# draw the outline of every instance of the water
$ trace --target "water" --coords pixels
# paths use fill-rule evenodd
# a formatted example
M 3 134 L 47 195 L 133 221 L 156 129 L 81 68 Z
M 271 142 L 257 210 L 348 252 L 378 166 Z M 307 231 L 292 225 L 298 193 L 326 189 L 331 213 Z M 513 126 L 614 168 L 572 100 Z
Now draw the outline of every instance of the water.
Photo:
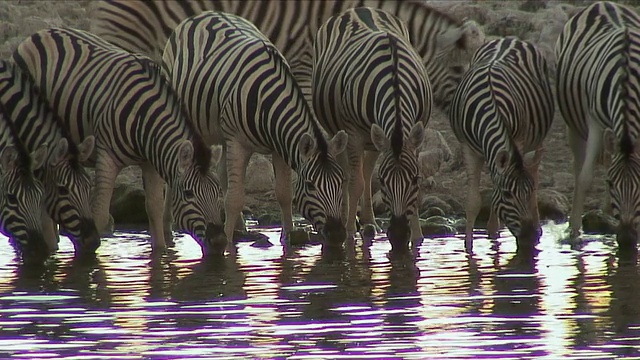
M 175 247 L 159 257 L 151 254 L 148 234 L 140 232 L 117 233 L 103 241 L 96 263 L 83 265 L 72 262 L 72 244 L 63 238 L 59 253 L 44 267 L 28 268 L 17 264 L 7 240 L 0 238 L 0 358 L 31 359 L 148 359 L 259 358 L 263 359 L 374 358 L 441 359 L 488 358 L 608 359 L 640 356 L 640 278 L 637 265 L 619 265 L 614 254 L 615 244 L 611 238 L 597 236 L 576 250 L 557 241 L 566 225 L 546 225 L 535 262 L 523 262 L 514 257 L 515 241 L 507 235 L 494 242 L 479 233 L 472 256 L 466 255 L 462 238 L 425 239 L 414 258 L 389 260 L 389 243 L 382 237 L 366 248 L 360 246 L 343 261 L 323 258 L 319 245 L 296 248 L 285 254 L 282 247 L 255 248 L 246 243 L 239 244 L 238 255 L 215 262 L 200 259 L 200 249 L 190 237 L 178 237 Z M 277 243 L 278 230 L 262 230 Z

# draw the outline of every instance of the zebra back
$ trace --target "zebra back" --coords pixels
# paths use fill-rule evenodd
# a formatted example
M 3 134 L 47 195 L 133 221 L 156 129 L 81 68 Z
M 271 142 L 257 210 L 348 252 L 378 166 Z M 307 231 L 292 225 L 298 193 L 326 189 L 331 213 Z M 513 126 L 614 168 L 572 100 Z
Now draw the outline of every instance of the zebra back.
M 51 252 L 44 240 L 41 216 L 41 200 L 43 193 L 42 184 L 32 173 L 42 165 L 47 155 L 47 147 L 43 146 L 32 153 L 29 153 L 19 137 L 17 132 L 4 108 L 4 104 L 0 100 L 0 232 L 10 238 L 17 251 L 25 257 L 34 257 L 43 258 Z
M 48 146 L 49 152 L 45 164 L 34 173 L 44 185 L 44 192 L 43 202 L 50 217 L 61 226 L 63 233 L 69 237 L 80 252 L 95 250 L 100 242 L 99 235 L 92 218 L 90 203 L 91 180 L 81 163 L 88 159 L 93 150 L 94 140 L 92 136 L 77 145 L 72 139 L 63 122 L 50 107 L 47 101 L 39 92 L 30 76 L 8 61 L 0 60 L 0 101 L 4 103 L 4 108 L 14 124 L 19 137 L 29 152 L 35 151 L 42 146 Z
M 236 14 L 255 24 L 275 45 L 287 59 L 307 98 L 310 99 L 310 90 L 313 38 L 320 27 L 329 17 L 351 8 L 364 6 L 382 9 L 398 17 L 407 23 L 411 41 L 422 58 L 435 89 L 434 99 L 439 107 L 446 108 L 467 63 L 467 58 L 452 66 L 446 64 L 442 59 L 454 51 L 467 50 L 469 46 L 466 28 L 460 21 L 418 0 L 325 0 L 321 1 L 305 0 L 272 0 L 266 1 L 210 0 L 154 1 L 106 0 L 98 4 L 96 21 L 92 25 L 92 32 L 130 51 L 146 54 L 156 61 L 160 61 L 164 45 L 175 26 L 187 17 L 208 10 L 213 10 Z

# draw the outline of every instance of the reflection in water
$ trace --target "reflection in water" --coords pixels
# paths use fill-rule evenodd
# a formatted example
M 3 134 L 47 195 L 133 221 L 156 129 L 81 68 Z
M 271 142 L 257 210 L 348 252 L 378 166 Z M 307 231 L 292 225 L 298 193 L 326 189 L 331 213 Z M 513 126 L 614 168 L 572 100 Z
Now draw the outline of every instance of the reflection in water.
M 342 255 L 323 254 L 319 245 L 285 249 L 277 245 L 267 249 L 241 243 L 235 256 L 202 259 L 199 247 L 187 237 L 176 238 L 175 246 L 160 254 L 151 252 L 148 233 L 118 233 L 104 240 L 95 262 L 74 262 L 72 244 L 64 238 L 59 252 L 42 266 L 20 266 L 5 238 L 0 239 L 0 354 L 2 358 L 126 358 L 130 359 L 205 358 L 406 358 L 410 359 L 465 358 L 616 358 L 640 355 L 640 276 L 636 264 L 617 264 L 613 239 L 596 237 L 578 249 L 557 242 L 566 226 L 546 225 L 536 257 L 524 258 L 515 254 L 515 242 L 505 232 L 499 240 L 488 240 L 479 234 L 472 253 L 465 252 L 462 238 L 425 239 L 411 256 L 390 258 L 388 241 L 381 237 L 366 245 L 359 241 Z M 261 231 L 278 243 L 279 231 L 265 228 Z

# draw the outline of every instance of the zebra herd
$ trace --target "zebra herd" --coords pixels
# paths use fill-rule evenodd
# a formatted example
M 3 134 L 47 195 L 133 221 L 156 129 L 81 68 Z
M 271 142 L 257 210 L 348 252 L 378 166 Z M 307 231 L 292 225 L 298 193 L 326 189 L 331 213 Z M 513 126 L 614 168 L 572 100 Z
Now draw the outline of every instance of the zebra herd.
M 198 1 L 158 2 L 106 0 L 98 4 L 98 16 L 91 32 L 67 28 L 42 29 L 19 44 L 10 61 L 0 61 L 0 205 L 0 227 L 24 258 L 43 258 L 57 250 L 58 232 L 71 238 L 78 256 L 94 254 L 108 225 L 109 204 L 117 175 L 124 166 L 140 165 L 153 248 L 164 248 L 171 225 L 193 237 L 206 255 L 234 252 L 233 234 L 244 203 L 244 185 L 249 158 L 255 152 L 271 155 L 276 179 L 276 196 L 282 212 L 284 242 L 293 229 L 292 214 L 299 211 L 323 237 L 325 246 L 338 246 L 356 234 L 356 209 L 360 201 L 362 232 L 376 228 L 371 199 L 371 179 L 377 162 L 383 202 L 391 214 L 387 235 L 394 251 L 405 251 L 422 237 L 417 211 L 420 197 L 418 155 L 433 106 L 449 114 L 451 128 L 462 146 L 468 179 L 466 247 L 472 249 L 474 223 L 480 208 L 479 178 L 486 161 L 493 185 L 488 233 L 495 238 L 502 222 L 516 238 L 518 250 L 532 250 L 541 234 L 537 203 L 538 169 L 544 153 L 543 142 L 551 126 L 557 97 L 573 154 L 576 183 L 569 231 L 572 238 L 579 236 L 585 192 L 590 185 L 595 161 L 604 143 L 613 153 L 608 175 L 612 211 L 618 220 L 619 251 L 636 255 L 640 210 L 640 147 L 635 147 L 639 135 L 640 17 L 630 8 L 610 2 L 596 2 L 571 17 L 556 44 L 557 71 L 554 96 L 547 61 L 533 44 L 511 37 L 492 40 L 479 47 L 470 62 L 449 60 L 468 48 L 469 26 L 416 0 L 251 1 Z M 93 183 L 84 166 L 96 168 Z

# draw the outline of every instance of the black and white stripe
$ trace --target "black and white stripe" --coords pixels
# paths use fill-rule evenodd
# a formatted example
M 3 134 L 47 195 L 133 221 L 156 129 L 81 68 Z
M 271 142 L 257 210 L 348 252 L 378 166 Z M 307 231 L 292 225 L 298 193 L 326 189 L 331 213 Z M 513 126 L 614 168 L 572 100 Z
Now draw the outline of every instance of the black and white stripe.
M 276 178 L 276 196 L 282 210 L 283 232 L 285 236 L 292 230 L 292 207 L 291 168 L 297 173 L 295 197 L 301 212 L 327 239 L 341 244 L 344 239 L 344 226 L 341 214 L 343 173 L 335 158 L 346 146 L 346 135 L 343 131 L 327 142 L 313 116 L 284 58 L 275 47 L 253 24 L 238 16 L 226 13 L 209 11 L 189 18 L 178 25 L 168 41 L 163 58 L 163 65 L 174 87 L 181 96 L 196 127 L 209 143 L 224 143 L 226 151 L 226 175 L 228 184 L 225 207 L 227 216 L 225 230 L 228 238 L 233 234 L 234 224 L 244 205 L 244 187 L 247 163 L 254 152 L 271 154 Z
M 329 17 L 355 7 L 379 8 L 399 17 L 406 23 L 410 39 L 425 64 L 434 88 L 434 102 L 445 109 L 462 75 L 461 66 L 450 66 L 438 60 L 455 48 L 466 49 L 468 36 L 466 27 L 459 21 L 429 6 L 425 2 L 418 0 L 266 0 L 259 1 L 225 0 L 138 1 L 130 0 L 109 0 L 98 3 L 96 19 L 92 24 L 92 31 L 105 39 L 130 51 L 144 54 L 159 62 L 165 43 L 174 28 L 184 19 L 207 10 L 214 10 L 239 15 L 257 26 L 285 56 L 307 100 L 311 100 L 312 45 L 316 32 Z
M 488 163 L 493 186 L 491 213 L 488 229 L 491 237 L 497 236 L 499 223 L 503 222 L 516 238 L 519 247 L 531 248 L 541 231 L 538 214 L 536 190 L 538 185 L 538 166 L 542 156 L 544 140 L 552 122 L 554 110 L 554 102 L 548 78 L 548 70 L 546 62 L 541 54 L 532 44 L 512 38 L 492 40 L 480 48 L 475 54 L 470 68 L 457 89 L 449 113 L 452 128 L 458 140 L 462 143 L 468 175 L 467 214 L 466 237 L 468 247 L 472 244 L 474 223 L 481 207 L 479 184 L 483 162 Z
M 9 238 L 16 251 L 22 256 L 25 261 L 43 259 L 51 252 L 44 238 L 41 217 L 43 189 L 42 183 L 34 176 L 33 171 L 43 165 L 48 150 L 46 146 L 42 146 L 32 153 L 28 152 L 20 140 L 16 130 L 0 100 L 0 232 Z
M 96 148 L 94 162 L 96 168 L 92 210 L 97 227 L 102 231 L 107 226 L 109 205 L 116 177 L 124 166 L 138 164 L 142 167 L 147 211 L 150 222 L 150 233 L 156 247 L 165 246 L 163 230 L 163 180 L 167 182 L 172 200 L 172 212 L 178 228 L 191 234 L 203 248 L 204 253 L 224 248 L 226 241 L 222 229 L 221 188 L 215 175 L 210 171 L 215 157 L 193 128 L 178 98 L 156 64 L 144 56 L 130 54 L 90 33 L 68 28 L 53 28 L 35 33 L 20 44 L 12 57 L 18 66 L 30 73 L 57 113 L 63 120 L 73 140 L 78 141 L 90 135 L 95 135 Z
M 52 250 L 57 249 L 57 234 L 56 223 L 60 224 L 63 234 L 70 238 L 78 254 L 93 253 L 100 243 L 100 237 L 93 220 L 90 203 L 91 179 L 80 163 L 86 160 L 93 151 L 95 137 L 89 136 L 81 143 L 77 145 L 69 137 L 61 120 L 51 109 L 47 101 L 40 95 L 29 77 L 8 61 L 0 60 L 0 100 L 3 104 L 4 110 L 15 126 L 17 132 L 27 151 L 32 152 L 45 145 L 50 149 L 44 165 L 34 173 L 44 186 L 43 202 L 45 206 L 42 219 L 46 240 Z
M 391 215 L 391 224 L 387 231 L 389 239 L 394 248 L 407 248 L 408 241 L 423 238 L 418 217 L 419 184 L 418 151 L 424 139 L 424 128 L 431 114 L 432 96 L 431 85 L 421 58 L 410 44 L 408 30 L 400 19 L 385 11 L 362 7 L 348 10 L 331 18 L 319 29 L 315 42 L 312 84 L 313 94 L 313 104 L 320 122 L 332 135 L 343 129 L 348 133 L 348 145 L 347 149 L 349 186 L 348 217 L 347 231 L 351 236 L 355 231 L 356 206 L 364 191 L 364 201 L 360 218 L 362 224 L 375 224 L 371 202 L 371 177 L 378 155 L 382 154 L 378 172 L 380 180 L 383 200 Z
M 614 216 L 620 221 L 617 238 L 621 251 L 636 251 L 640 214 L 640 133 L 640 73 L 640 16 L 629 7 L 609 2 L 596 2 L 577 13 L 566 24 L 556 43 L 557 71 L 556 82 L 559 106 L 568 128 L 568 140 L 574 156 L 574 173 L 576 181 L 570 223 L 570 234 L 573 238 L 579 235 L 586 191 L 591 185 L 595 161 L 602 146 L 602 135 L 614 150 L 608 174 L 611 203 Z

